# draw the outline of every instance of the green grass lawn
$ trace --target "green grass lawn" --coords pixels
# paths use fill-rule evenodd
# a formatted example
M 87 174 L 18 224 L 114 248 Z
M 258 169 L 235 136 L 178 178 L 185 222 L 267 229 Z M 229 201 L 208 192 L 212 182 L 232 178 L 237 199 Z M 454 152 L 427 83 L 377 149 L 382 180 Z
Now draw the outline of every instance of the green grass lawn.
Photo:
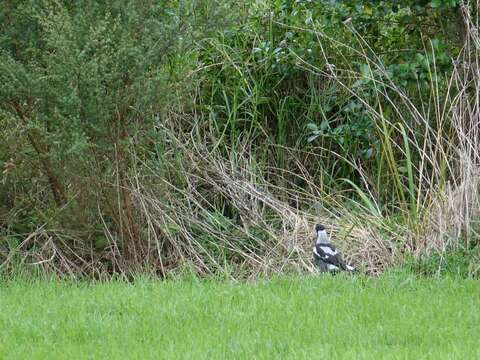
M 396 275 L 377 279 L 330 277 L 285 278 L 247 283 L 190 280 L 170 281 L 137 280 L 134 285 L 118 282 L 89 284 L 57 281 L 13 281 L 0 283 L 0 359 L 83 359 L 87 358 L 142 359 L 174 359 L 181 358 L 228 359 L 232 358 L 303 359 L 480 359 L 480 282 L 472 280 L 450 279 L 420 279 Z

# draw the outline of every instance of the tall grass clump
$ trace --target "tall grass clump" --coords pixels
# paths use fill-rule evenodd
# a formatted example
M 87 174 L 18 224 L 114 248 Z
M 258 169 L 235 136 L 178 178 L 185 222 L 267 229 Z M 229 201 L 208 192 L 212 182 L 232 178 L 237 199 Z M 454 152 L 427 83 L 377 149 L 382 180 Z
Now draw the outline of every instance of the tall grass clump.
M 363 63 L 359 71 L 333 66 L 334 70 L 328 72 L 298 58 L 311 73 L 332 79 L 361 103 L 372 124 L 377 138 L 375 166 L 367 168 L 353 156 L 348 159 L 358 175 L 358 182 L 346 179 L 358 196 L 354 203 L 358 211 L 349 212 L 352 221 L 360 228 L 370 228 L 359 247 L 365 249 L 369 246 L 371 237 L 379 237 L 388 250 L 392 263 L 401 260 L 406 253 L 421 256 L 434 252 L 440 254 L 460 248 L 467 249 L 478 246 L 479 192 L 478 174 L 480 149 L 479 145 L 478 88 L 477 48 L 478 37 L 472 12 L 477 7 L 472 4 L 463 4 L 460 8 L 465 24 L 464 43 L 457 57 L 452 59 L 453 70 L 445 75 L 441 68 L 441 62 L 438 58 L 439 44 L 433 40 L 425 44 L 425 55 L 420 57 L 427 77 L 418 76 L 418 85 L 416 89 L 406 87 L 396 80 L 388 65 L 377 55 L 364 37 L 350 24 L 346 25 L 355 39 L 355 45 L 343 43 L 317 29 L 304 31 L 314 31 L 320 44 L 334 44 L 346 52 L 354 52 Z M 328 51 L 322 51 L 324 58 L 329 59 Z M 421 91 L 426 84 L 427 91 Z

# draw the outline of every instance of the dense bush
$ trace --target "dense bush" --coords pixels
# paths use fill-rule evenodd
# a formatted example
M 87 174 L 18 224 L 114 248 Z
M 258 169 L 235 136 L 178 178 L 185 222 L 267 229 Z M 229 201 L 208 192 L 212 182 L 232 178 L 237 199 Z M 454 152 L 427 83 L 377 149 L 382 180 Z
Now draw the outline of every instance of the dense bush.
M 104 221 L 132 246 L 128 253 L 136 253 L 135 243 L 141 241 L 130 194 L 128 179 L 133 174 L 132 151 L 140 158 L 152 157 L 151 144 L 159 140 L 155 122 L 169 103 L 178 100 L 175 88 L 181 83 L 181 78 L 191 66 L 189 53 L 198 36 L 205 36 L 219 24 L 222 6 L 170 1 L 153 4 L 149 2 L 114 1 L 104 4 L 88 1 L 75 2 L 19 1 L 2 7 L 0 17 L 5 25 L 1 31 L 0 75 L 3 86 L 0 92 L 1 123 L 4 130 L 0 153 L 5 168 L 1 194 L 8 209 L 17 209 L 2 222 L 12 233 L 29 233 L 45 222 L 53 220 L 60 229 L 79 230 L 89 239 L 99 228 L 98 211 L 104 215 Z

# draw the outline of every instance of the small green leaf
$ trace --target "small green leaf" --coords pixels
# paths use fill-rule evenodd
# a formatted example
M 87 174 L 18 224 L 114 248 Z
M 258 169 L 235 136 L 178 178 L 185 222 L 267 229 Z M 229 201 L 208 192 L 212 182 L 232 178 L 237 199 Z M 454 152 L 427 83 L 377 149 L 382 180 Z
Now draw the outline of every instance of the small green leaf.
M 308 123 L 306 126 L 308 130 L 312 131 L 313 132 L 319 131 L 318 130 L 318 126 L 314 123 Z
M 360 70 L 363 77 L 368 78 L 370 77 L 370 69 L 368 65 L 367 64 L 363 64 L 360 66 Z
M 329 128 L 329 122 L 325 120 L 320 124 L 320 130 L 325 131 Z

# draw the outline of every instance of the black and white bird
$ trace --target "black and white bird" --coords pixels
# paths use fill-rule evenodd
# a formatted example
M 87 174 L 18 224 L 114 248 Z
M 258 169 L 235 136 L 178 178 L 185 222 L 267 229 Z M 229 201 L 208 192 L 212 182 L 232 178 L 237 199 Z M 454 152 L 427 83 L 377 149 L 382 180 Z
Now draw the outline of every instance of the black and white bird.
M 319 267 L 320 271 L 324 272 L 328 272 L 345 271 L 351 272 L 355 271 L 355 268 L 345 263 L 342 256 L 330 242 L 329 237 L 323 225 L 317 224 L 315 228 L 316 234 L 315 245 L 313 248 L 314 263 Z

